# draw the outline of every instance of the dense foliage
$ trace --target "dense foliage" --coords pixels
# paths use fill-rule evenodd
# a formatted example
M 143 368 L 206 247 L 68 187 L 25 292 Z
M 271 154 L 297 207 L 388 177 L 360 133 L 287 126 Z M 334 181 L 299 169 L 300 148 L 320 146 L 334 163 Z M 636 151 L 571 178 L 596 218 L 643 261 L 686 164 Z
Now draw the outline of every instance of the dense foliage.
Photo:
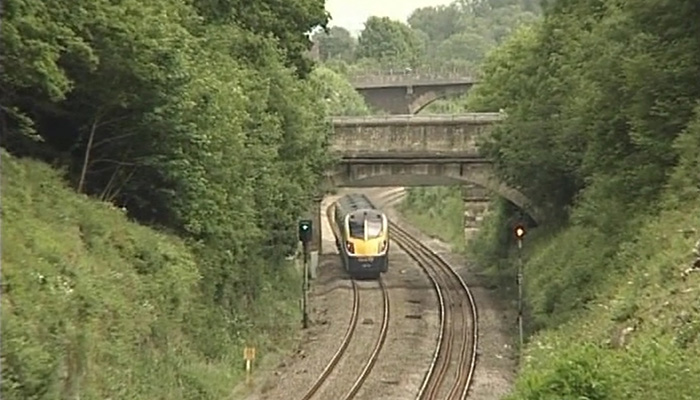
M 599 398 L 655 398 L 662 393 L 675 398 L 692 398 L 699 388 L 695 385 L 667 385 L 670 375 L 687 383 L 696 372 L 691 361 L 698 354 L 698 329 L 671 321 L 675 318 L 697 319 L 698 307 L 673 293 L 682 293 L 689 285 L 681 277 L 695 239 L 682 234 L 695 229 L 700 181 L 697 168 L 700 85 L 700 8 L 695 1 L 659 1 L 645 2 L 554 2 L 545 8 L 545 17 L 538 23 L 519 31 L 488 58 L 483 67 L 485 81 L 471 96 L 468 104 L 477 109 L 505 108 L 509 118 L 496 132 L 486 149 L 495 162 L 502 178 L 520 188 L 539 204 L 548 208 L 553 223 L 567 227 L 556 234 L 545 230 L 534 237 L 527 266 L 531 330 L 546 329 L 537 340 L 550 348 L 547 352 L 533 345 L 529 352 L 536 356 L 523 376 L 517 397 L 527 399 L 551 396 Z M 665 298 L 670 309 L 663 312 L 655 309 L 659 298 Z M 619 339 L 629 328 L 636 332 L 632 341 Z M 629 347 L 628 355 L 614 352 L 618 347 Z
M 343 75 L 325 67 L 318 67 L 312 73 L 311 78 L 317 86 L 317 92 L 320 99 L 324 102 L 327 109 L 327 113 L 332 116 L 357 116 L 368 115 L 370 111 L 362 96 L 358 93 Z
M 2 150 L 2 333 L 2 399 L 92 399 L 123 398 L 145 400 L 161 398 L 174 399 L 226 399 L 243 371 L 232 367 L 239 360 L 241 347 L 226 339 L 228 326 L 212 324 L 206 319 L 208 303 L 203 300 L 196 254 L 180 239 L 130 222 L 121 210 L 110 204 L 84 198 L 66 186 L 59 172 L 40 162 L 12 157 Z M 261 299 L 244 315 L 257 323 L 253 329 L 238 325 L 240 336 L 266 349 L 271 346 L 290 345 L 293 337 L 288 333 L 298 325 L 298 312 L 295 303 L 288 301 L 298 293 L 299 279 L 291 267 L 265 273 Z M 212 350 L 212 355 L 202 350 L 202 343 L 223 339 L 227 346 Z
M 407 23 L 373 16 L 366 21 L 365 27 L 356 40 L 348 31 L 340 27 L 333 27 L 327 32 L 318 32 L 313 39 L 318 45 L 320 59 L 329 65 L 342 71 L 347 71 L 349 62 L 351 71 L 382 70 L 393 69 L 400 71 L 410 68 L 452 68 L 476 70 L 488 51 L 501 42 L 520 24 L 535 20 L 540 8 L 531 0 L 478 1 L 457 1 L 447 6 L 435 6 L 416 9 L 409 17 Z
M 271 298 L 270 285 L 279 283 L 278 276 L 286 276 L 280 259 L 296 250 L 295 222 L 318 189 L 320 177 L 329 160 L 325 151 L 329 129 L 327 118 L 348 95 L 346 87 L 332 88 L 323 73 L 314 73 L 306 53 L 312 45 L 306 33 L 328 21 L 323 0 L 192 1 L 158 0 L 146 3 L 135 1 L 4 0 L 0 42 L 3 69 L 0 75 L 1 145 L 15 156 L 36 156 L 62 169 L 77 192 L 123 207 L 131 218 L 184 238 L 196 264 L 197 292 L 182 298 L 197 310 L 179 321 L 191 348 L 203 364 L 230 360 L 244 340 L 268 335 L 273 327 L 261 323 L 268 316 L 255 314 Z M 3 342 L 3 398 L 56 398 L 51 388 L 66 379 L 60 354 L 40 371 L 24 356 L 5 358 L 38 344 L 42 337 L 5 329 L 38 315 L 17 307 L 3 317 L 3 340 L 8 333 L 17 339 Z M 3 272 L 3 300 L 18 301 L 29 288 L 17 284 L 32 272 L 20 266 L 21 256 L 45 257 L 38 252 L 16 253 L 23 245 L 7 246 L 3 235 L 3 257 L 12 260 Z M 125 383 L 121 378 L 103 387 L 100 379 L 83 370 L 72 372 L 90 381 L 75 391 L 89 398 L 132 397 L 114 385 Z M 3 229 L 32 229 L 21 214 L 3 214 Z M 199 378 L 189 377 L 176 398 L 208 398 L 192 390 Z M 143 247 L 121 258 L 126 265 L 136 257 L 160 257 Z M 49 257 L 45 269 L 59 269 L 65 260 Z M 102 229 L 110 229 L 98 214 L 91 223 Z M 99 306 L 88 296 L 85 301 L 95 307 L 110 308 L 111 298 Z M 3 187 L 23 184 L 18 177 L 3 181 Z M 144 301 L 160 293 L 142 291 L 137 286 L 134 293 L 144 293 Z M 56 315 L 67 324 L 74 322 L 74 314 Z M 143 392 L 143 398 L 158 398 L 157 389 Z M 189 270 L 181 276 L 183 285 L 191 281 Z M 97 251 L 114 252 L 107 243 Z M 174 355 L 168 363 L 185 362 Z M 179 268 L 173 264 L 171 273 L 177 276 Z M 296 299 L 288 298 L 286 303 L 295 305 Z M 15 284 L 15 292 L 4 292 Z
M 610 3 L 603 6 L 595 2 L 576 4 L 557 2 L 548 8 L 543 22 L 523 30 L 492 55 L 483 68 L 487 79 L 474 92 L 473 106 L 480 109 L 504 108 L 509 116 L 507 124 L 496 133 L 490 153 L 497 163 L 503 177 L 521 188 L 537 202 L 555 211 L 566 210 L 577 196 L 598 200 L 602 196 L 621 207 L 612 219 L 600 218 L 599 210 L 580 207 L 576 216 L 613 233 L 618 228 L 625 228 L 625 215 L 646 205 L 658 196 L 670 171 L 679 158 L 673 144 L 692 116 L 696 102 L 700 97 L 700 82 L 696 79 L 700 64 L 700 24 L 696 20 L 699 12 L 694 2 L 687 2 L 686 12 L 678 13 L 675 8 L 683 3 L 656 1 L 630 5 Z

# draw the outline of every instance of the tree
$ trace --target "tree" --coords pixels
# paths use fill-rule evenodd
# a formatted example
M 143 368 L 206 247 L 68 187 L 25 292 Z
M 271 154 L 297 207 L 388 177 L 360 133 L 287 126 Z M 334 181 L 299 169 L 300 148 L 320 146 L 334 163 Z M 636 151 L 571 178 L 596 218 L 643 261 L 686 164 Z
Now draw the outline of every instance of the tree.
M 493 44 L 482 36 L 472 33 L 461 33 L 450 36 L 447 40 L 442 41 L 435 50 L 436 57 L 442 60 L 466 60 L 472 65 L 474 69 L 479 65 L 485 56 L 488 50 L 492 48 Z
M 209 21 L 220 24 L 234 24 L 261 36 L 272 35 L 285 54 L 286 65 L 295 67 L 298 73 L 303 77 L 309 74 L 312 68 L 312 61 L 304 55 L 311 47 L 312 43 L 307 32 L 318 27 L 326 28 L 330 17 L 322 0 L 258 0 L 254 1 L 244 0 L 195 0 L 194 4 L 202 15 Z
M 0 53 L 6 67 L 1 74 L 2 144 L 15 152 L 29 127 L 34 130 L 47 159 L 66 170 L 68 176 L 84 194 L 97 197 L 125 208 L 132 219 L 183 237 L 196 257 L 200 298 L 192 317 L 198 320 L 184 339 L 205 359 L 225 358 L 251 328 L 250 319 L 267 277 L 277 275 L 278 260 L 296 248 L 295 220 L 309 204 L 311 195 L 318 191 L 323 171 L 328 167 L 328 110 L 318 83 L 299 78 L 312 65 L 301 55 L 310 42 L 304 32 L 326 22 L 322 1 L 277 2 L 195 1 L 157 0 L 145 5 L 134 0 L 116 2 L 105 0 L 8 0 L 3 17 Z M 57 379 L 42 379 L 42 385 L 53 385 Z M 35 393 L 23 392 L 21 398 L 31 398 Z M 12 367 L 21 372 L 22 361 Z
M 700 98 L 700 84 L 695 77 L 700 63 L 692 48 L 699 46 L 700 28 L 697 9 L 688 2 L 678 3 L 683 15 L 671 10 L 669 2 L 660 0 L 642 5 L 600 5 L 596 2 L 584 3 L 558 2 L 549 7 L 542 23 L 534 30 L 523 30 L 490 56 L 484 67 L 485 81 L 473 91 L 473 104 L 483 108 L 505 108 L 509 116 L 508 121 L 493 136 L 490 151 L 502 176 L 554 211 L 567 210 L 578 199 L 615 201 L 631 210 L 640 210 L 657 198 L 678 155 L 672 143 L 693 116 L 694 99 Z M 577 216 L 589 222 L 604 221 L 592 205 L 586 212 L 582 206 Z
M 460 11 L 454 3 L 447 6 L 441 6 L 425 7 L 414 10 L 408 18 L 408 25 L 413 29 L 425 32 L 428 36 L 431 42 L 438 43 L 445 40 L 460 31 Z
M 320 57 L 322 61 L 326 61 L 330 59 L 339 59 L 348 62 L 353 61 L 357 43 L 356 39 L 351 35 L 349 31 L 341 27 L 334 26 L 327 31 L 320 31 L 315 34 L 312 39 L 314 43 L 318 44 Z
M 311 80 L 315 85 L 317 96 L 323 100 L 326 106 L 328 115 L 339 116 L 346 116 L 369 115 L 369 110 L 362 97 L 343 76 L 327 68 L 320 67 L 315 69 L 311 76 Z
M 418 65 L 421 61 L 421 52 L 423 45 L 418 35 L 414 32 L 407 25 L 397 21 L 394 21 L 386 17 L 379 17 L 371 16 L 365 23 L 365 27 L 361 33 L 358 40 L 358 49 L 357 54 L 358 58 L 372 58 L 377 60 L 386 66 L 392 66 L 397 68 L 414 67 Z

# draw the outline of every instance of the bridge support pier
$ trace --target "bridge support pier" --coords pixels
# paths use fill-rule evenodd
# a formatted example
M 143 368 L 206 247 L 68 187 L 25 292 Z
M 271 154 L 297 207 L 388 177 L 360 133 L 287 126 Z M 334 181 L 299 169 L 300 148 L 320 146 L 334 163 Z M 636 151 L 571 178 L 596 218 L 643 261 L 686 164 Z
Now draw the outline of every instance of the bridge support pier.
M 465 242 L 469 242 L 476 234 L 480 228 L 484 218 L 488 212 L 488 208 L 490 201 L 489 190 L 475 185 L 464 185 L 462 188 L 462 197 L 464 208 L 464 230 Z

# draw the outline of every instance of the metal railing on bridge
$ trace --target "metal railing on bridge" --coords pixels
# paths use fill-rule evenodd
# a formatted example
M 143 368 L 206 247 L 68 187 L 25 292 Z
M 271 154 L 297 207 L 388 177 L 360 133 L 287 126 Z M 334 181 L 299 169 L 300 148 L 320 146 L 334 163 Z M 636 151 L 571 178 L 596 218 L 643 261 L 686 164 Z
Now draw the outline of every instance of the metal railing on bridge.
M 370 116 L 335 116 L 331 118 L 333 125 L 376 124 L 399 124 L 422 123 L 426 124 L 431 123 L 457 123 L 480 122 L 497 122 L 504 119 L 505 114 L 498 112 L 484 112 L 482 113 L 475 113 L 453 114 L 447 115 L 443 114 L 423 115 L 406 114 L 402 115 Z
M 394 84 L 412 84 L 449 83 L 477 82 L 479 78 L 477 74 L 472 71 L 462 68 L 447 68 L 401 69 L 374 70 L 370 69 L 351 72 L 348 77 L 351 83 L 356 87 L 373 87 Z

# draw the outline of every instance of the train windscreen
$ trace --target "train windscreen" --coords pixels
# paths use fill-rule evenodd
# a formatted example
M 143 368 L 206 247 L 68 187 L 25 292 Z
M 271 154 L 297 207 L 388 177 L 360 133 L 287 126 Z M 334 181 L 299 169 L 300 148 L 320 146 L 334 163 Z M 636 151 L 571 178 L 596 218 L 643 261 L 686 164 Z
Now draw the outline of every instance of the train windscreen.
M 380 236 L 382 232 L 383 223 L 381 219 L 371 219 L 367 218 L 357 219 L 350 218 L 349 222 L 349 226 L 350 236 L 354 238 L 361 239 L 365 239 L 365 232 L 368 239 L 376 238 Z
M 355 220 L 351 218 L 349 221 L 349 228 L 351 238 L 364 239 L 364 220 L 360 219 Z
M 375 220 L 367 220 L 367 237 L 370 238 L 376 238 L 380 236 L 382 232 L 382 222 L 380 219 L 379 221 Z

